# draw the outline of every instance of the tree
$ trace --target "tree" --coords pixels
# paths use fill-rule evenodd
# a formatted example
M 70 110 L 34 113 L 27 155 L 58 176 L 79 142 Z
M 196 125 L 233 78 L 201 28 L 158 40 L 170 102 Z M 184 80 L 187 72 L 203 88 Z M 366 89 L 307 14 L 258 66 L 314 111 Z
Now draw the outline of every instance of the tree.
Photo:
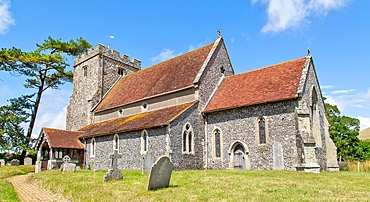
M 24 84 L 25 88 L 35 88 L 36 90 L 34 104 L 31 111 L 30 119 L 27 131 L 25 143 L 28 145 L 31 137 L 35 122 L 37 113 L 42 95 L 44 91 L 50 88 L 55 89 L 66 82 L 72 82 L 73 72 L 66 69 L 68 65 L 67 60 L 67 56 L 75 56 L 80 54 L 92 46 L 88 42 L 81 37 L 75 41 L 71 40 L 67 42 L 62 42 L 61 39 L 54 39 L 49 37 L 41 44 L 36 44 L 37 48 L 35 51 L 25 52 L 18 48 L 2 48 L 0 52 L 0 70 L 7 71 L 14 75 L 19 75 L 27 77 Z M 23 150 L 22 152 L 21 159 L 23 159 L 27 151 Z
M 326 111 L 326 115 L 330 126 L 329 128 L 330 136 L 334 142 L 337 148 L 338 156 L 348 159 L 364 160 L 365 155 L 363 155 L 363 150 L 367 148 L 362 148 L 361 142 L 358 138 L 359 133 L 360 129 L 360 122 L 358 119 L 346 116 L 342 116 L 337 106 L 335 104 L 334 106 L 327 103 L 325 103 Z
M 5 151 L 9 150 L 17 152 L 27 149 L 28 145 L 27 144 L 30 140 L 27 141 L 27 139 L 25 136 L 24 130 L 20 125 L 29 121 L 30 114 L 29 112 L 33 110 L 34 102 L 30 100 L 34 95 L 24 95 L 20 97 L 7 100 L 11 103 L 8 105 L 0 106 L 0 151 Z

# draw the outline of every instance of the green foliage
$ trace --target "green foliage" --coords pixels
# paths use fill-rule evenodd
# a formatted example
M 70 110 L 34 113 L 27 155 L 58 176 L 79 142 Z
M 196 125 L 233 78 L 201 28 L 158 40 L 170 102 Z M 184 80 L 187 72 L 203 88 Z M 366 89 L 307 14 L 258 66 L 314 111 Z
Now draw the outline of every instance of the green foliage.
M 27 142 L 31 141 L 25 136 L 24 129 L 20 125 L 21 123 L 25 123 L 29 121 L 30 114 L 29 111 L 32 110 L 34 103 L 30 100 L 34 95 L 24 95 L 18 98 L 14 98 L 9 100 L 10 104 L 8 105 L 0 106 L 0 151 L 13 151 L 18 152 L 28 147 Z
M 25 145 L 29 144 L 35 122 L 36 117 L 42 94 L 46 90 L 50 88 L 55 89 L 66 82 L 72 82 L 73 72 L 66 69 L 68 67 L 67 56 L 76 56 L 91 47 L 91 44 L 82 38 L 78 38 L 77 40 L 71 40 L 64 42 L 60 39 L 54 39 L 50 37 L 41 44 L 37 44 L 37 49 L 29 52 L 25 52 L 18 48 L 2 48 L 0 52 L 0 71 L 7 71 L 14 75 L 26 76 L 24 86 L 27 88 L 35 88 L 36 90 L 32 108 L 30 112 L 29 124 L 26 136 Z M 23 157 L 27 151 L 23 150 L 22 155 Z
M 330 125 L 329 129 L 330 135 L 336 146 L 337 147 L 338 157 L 341 157 L 345 159 L 363 160 L 370 159 L 370 144 L 362 142 L 358 138 L 359 133 L 360 129 L 360 122 L 358 119 L 346 116 L 341 115 L 339 110 L 337 106 L 335 106 L 325 103 L 326 110 L 326 114 L 328 121 Z

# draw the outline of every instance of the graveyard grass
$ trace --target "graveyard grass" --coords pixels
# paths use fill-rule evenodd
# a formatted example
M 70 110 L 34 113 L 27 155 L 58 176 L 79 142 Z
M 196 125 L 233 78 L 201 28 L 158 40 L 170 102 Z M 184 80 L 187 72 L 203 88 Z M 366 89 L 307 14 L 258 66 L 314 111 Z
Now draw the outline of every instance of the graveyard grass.
M 4 166 L 0 167 L 0 201 L 19 201 L 19 200 L 15 191 L 13 187 L 10 183 L 6 182 L 5 178 L 11 177 L 12 176 L 26 174 L 30 172 L 34 172 L 34 166 L 28 165 L 30 166 Z
M 148 174 L 141 175 L 141 171 L 130 171 L 122 170 L 123 180 L 103 182 L 103 177 L 107 171 L 101 171 L 95 172 L 88 170 L 80 170 L 73 173 L 66 173 L 62 174 L 59 170 L 52 170 L 39 173 L 32 175 L 34 179 L 42 182 L 43 186 L 54 191 L 61 193 L 67 198 L 76 201 L 368 201 L 370 198 L 369 186 L 370 178 L 370 173 L 341 171 L 343 172 L 323 172 L 319 174 L 290 171 L 243 171 L 223 170 L 173 171 L 169 187 L 152 191 L 147 191 L 146 187 L 148 179 Z

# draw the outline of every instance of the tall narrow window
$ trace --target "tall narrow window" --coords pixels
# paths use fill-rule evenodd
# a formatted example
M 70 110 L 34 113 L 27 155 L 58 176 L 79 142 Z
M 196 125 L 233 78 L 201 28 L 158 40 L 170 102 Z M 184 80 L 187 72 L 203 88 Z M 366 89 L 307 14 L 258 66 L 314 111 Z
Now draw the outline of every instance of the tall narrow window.
M 265 120 L 264 118 L 260 118 L 258 123 L 259 131 L 259 143 L 262 144 L 266 144 L 266 135 L 265 124 Z
M 146 151 L 147 153 L 148 149 L 148 134 L 146 130 L 144 130 L 143 132 L 142 130 L 141 141 L 141 154 L 145 154 Z
M 316 124 L 317 119 L 316 115 L 317 117 L 317 105 L 318 101 L 317 94 L 315 89 L 314 87 L 312 91 L 311 106 L 311 128 L 313 128 L 313 125 Z
M 192 152 L 192 132 L 190 131 L 188 135 L 188 151 L 191 152 Z
M 182 136 L 182 150 L 184 154 L 193 154 L 194 152 L 194 143 L 193 130 L 190 124 L 188 123 L 186 123 L 183 129 Z
M 219 130 L 217 128 L 214 132 L 214 142 L 215 152 L 215 156 L 216 158 L 220 158 L 221 156 L 221 135 Z
M 92 138 L 91 143 L 91 156 L 94 157 L 95 155 L 95 148 L 96 150 L 95 145 L 96 147 L 95 142 L 95 138 Z
M 83 66 L 83 76 L 86 77 L 87 75 L 87 66 Z

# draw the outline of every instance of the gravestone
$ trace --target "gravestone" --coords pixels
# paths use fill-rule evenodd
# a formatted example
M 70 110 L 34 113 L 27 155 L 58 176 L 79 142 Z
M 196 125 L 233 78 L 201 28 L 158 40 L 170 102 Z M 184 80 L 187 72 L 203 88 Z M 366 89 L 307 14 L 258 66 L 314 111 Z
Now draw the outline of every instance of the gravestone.
M 5 160 L 4 159 L 0 159 L 0 167 L 3 166 L 5 166 Z
M 275 142 L 273 145 L 273 169 L 276 170 L 282 170 L 284 169 L 283 152 L 282 144 L 279 142 Z
M 151 168 L 148 180 L 147 189 L 148 190 L 153 190 L 169 186 L 169 184 L 173 168 L 173 164 L 168 156 L 160 156 L 155 163 Z
M 155 156 L 150 152 L 148 152 L 144 155 L 143 160 L 142 174 L 148 174 L 150 172 L 150 168 L 151 168 L 155 161 Z
M 24 165 L 32 165 L 32 159 L 28 157 L 24 159 Z
M 117 161 L 119 157 L 120 159 L 123 155 L 118 153 L 118 150 L 114 150 L 114 153 L 110 155 L 110 157 L 112 160 L 112 166 L 111 164 L 112 169 L 108 169 L 108 171 L 104 177 L 103 178 L 103 182 L 105 182 L 109 180 L 122 180 L 123 176 L 121 172 L 120 171 L 117 166 Z
M 71 158 L 67 155 L 62 158 L 62 159 L 64 163 L 61 165 L 60 169 L 63 173 L 68 172 L 75 172 L 76 170 L 76 164 L 72 163 L 68 163 L 71 161 Z
M 19 166 L 19 160 L 18 159 L 15 159 L 11 160 L 11 166 Z

